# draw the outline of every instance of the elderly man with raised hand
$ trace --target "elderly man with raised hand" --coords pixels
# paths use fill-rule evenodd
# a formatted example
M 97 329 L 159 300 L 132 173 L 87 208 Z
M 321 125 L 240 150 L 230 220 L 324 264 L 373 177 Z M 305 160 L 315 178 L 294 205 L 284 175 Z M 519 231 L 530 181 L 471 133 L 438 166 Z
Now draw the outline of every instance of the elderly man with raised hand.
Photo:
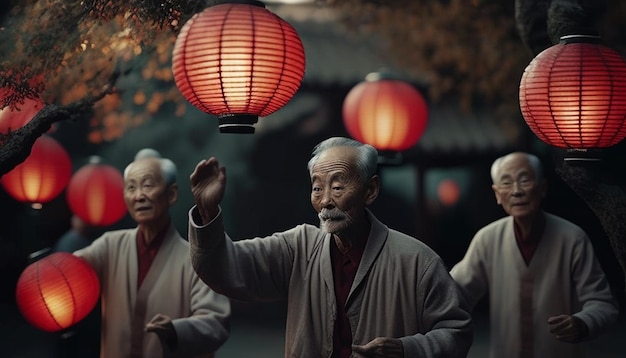
M 141 357 L 145 358 L 174 357 L 213 357 L 215 352 L 229 337 L 230 302 L 226 297 L 216 293 L 200 280 L 194 271 L 189 258 L 189 244 L 179 234 L 171 221 L 169 209 L 177 200 L 176 167 L 171 160 L 163 158 L 154 150 L 146 149 L 137 153 L 134 161 L 127 166 L 124 172 L 124 197 L 129 213 L 138 224 L 137 228 L 106 232 L 89 246 L 74 253 L 87 260 L 97 272 L 102 286 L 102 309 L 101 358 Z
M 547 186 L 539 158 L 529 153 L 515 152 L 497 159 L 492 165 L 491 173 L 496 201 L 508 215 L 486 226 L 476 233 L 463 259 L 452 268 L 451 275 L 459 285 L 470 306 L 474 306 L 485 294 L 489 293 L 490 319 L 490 357 L 531 357 L 538 358 L 585 357 L 585 347 L 578 343 L 594 337 L 603 329 L 618 319 L 618 309 L 606 278 L 596 258 L 588 236 L 580 227 L 564 219 L 543 211 L 540 205 L 546 194 Z
M 213 289 L 234 299 L 249 301 L 287 300 L 285 357 L 447 357 L 465 357 L 472 342 L 471 315 L 462 307 L 460 293 L 439 256 L 419 240 L 389 228 L 377 219 L 367 207 L 378 197 L 380 182 L 376 174 L 378 153 L 374 147 L 346 138 L 334 137 L 317 145 L 308 164 L 311 181 L 311 202 L 320 219 L 320 227 L 305 224 L 265 237 L 233 241 L 225 234 L 220 203 L 225 193 L 226 173 L 214 157 L 199 162 L 190 178 L 196 205 L 189 212 L 192 261 L 196 272 Z

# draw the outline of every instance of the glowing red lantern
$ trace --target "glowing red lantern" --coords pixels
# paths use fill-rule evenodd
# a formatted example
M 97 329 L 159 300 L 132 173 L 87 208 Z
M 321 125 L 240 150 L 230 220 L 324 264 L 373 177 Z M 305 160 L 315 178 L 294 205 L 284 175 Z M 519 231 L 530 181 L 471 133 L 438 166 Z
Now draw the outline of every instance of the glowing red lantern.
M 40 204 L 48 202 L 58 196 L 70 180 L 72 169 L 70 157 L 62 146 L 50 136 L 44 135 L 35 141 L 30 154 L 25 161 L 21 163 L 12 170 L 1 177 L 0 182 L 6 191 L 18 201 Z
M 177 87 L 187 100 L 202 111 L 217 116 L 221 133 L 253 133 L 258 117 L 268 116 L 288 103 L 300 86 L 304 75 L 305 58 L 303 45 L 295 29 L 281 18 L 267 10 L 261 2 L 252 1 L 248 3 L 226 3 L 212 6 L 193 16 L 182 28 L 177 38 L 173 52 L 173 72 Z
M 626 61 L 618 52 L 600 44 L 597 36 L 575 36 L 563 36 L 560 43 L 543 51 L 532 60 L 522 76 L 519 91 L 519 98 L 522 115 L 530 128 L 543 142 L 556 147 L 578 149 L 588 149 L 608 147 L 617 144 L 626 136 Z
M 445 179 L 440 182 L 437 188 L 437 192 L 438 198 L 441 203 L 446 206 L 451 206 L 456 203 L 460 196 L 460 189 L 458 184 L 454 180 L 450 179 Z
M 411 85 L 405 82 L 380 73 L 371 73 L 366 77 L 365 81 L 358 84 L 350 90 L 343 103 L 343 120 L 348 133 L 355 139 L 373 146 L 379 150 L 386 151 L 403 151 L 415 145 L 424 133 L 428 119 L 428 109 L 424 97 Z
M 126 214 L 127 210 L 123 196 L 124 181 L 121 173 L 115 168 L 109 165 L 100 163 L 99 158 L 95 157 L 89 163 L 78 170 L 71 178 L 66 191 L 68 204 L 72 212 L 88 224 L 95 226 L 107 226 L 113 224 L 118 221 Z
M 21 105 L 19 109 L 13 109 L 9 107 L 6 107 L 0 111 L 0 133 L 7 134 L 9 130 L 14 131 L 22 127 L 32 119 L 43 107 L 43 103 L 39 100 L 26 98 L 23 105 Z
M 100 292 L 100 284 L 95 271 L 86 261 L 72 254 L 63 252 L 56 252 L 27 266 L 18 279 L 16 290 L 16 300 L 20 311 L 27 321 L 39 329 L 50 332 L 57 332 L 70 327 L 86 317 L 96 305 Z

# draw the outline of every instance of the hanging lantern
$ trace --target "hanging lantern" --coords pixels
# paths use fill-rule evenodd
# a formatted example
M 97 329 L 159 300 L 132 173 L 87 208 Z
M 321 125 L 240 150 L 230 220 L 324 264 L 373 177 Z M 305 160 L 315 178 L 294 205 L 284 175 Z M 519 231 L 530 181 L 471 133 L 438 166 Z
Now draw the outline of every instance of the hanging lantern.
M 626 61 L 619 53 L 599 43 L 599 37 L 575 35 L 562 37 L 560 43 L 545 50 L 535 57 L 526 68 L 521 80 L 519 91 L 520 108 L 525 121 L 537 137 L 551 146 L 579 150 L 604 148 L 617 144 L 626 136 Z
M 117 169 L 112 166 L 101 163 L 99 157 L 92 157 L 89 163 L 78 170 L 71 178 L 67 188 L 67 198 L 68 204 L 72 212 L 85 222 L 94 226 L 108 226 L 113 224 L 121 219 L 126 214 L 127 210 L 123 196 L 124 181 L 122 175 Z
M 256 1 L 214 5 L 195 15 L 183 26 L 176 40 L 173 52 L 173 72 L 177 87 L 187 100 L 202 111 L 217 116 L 221 133 L 253 133 L 258 117 L 268 116 L 288 103 L 298 89 L 304 76 L 305 58 L 303 45 L 294 28 L 282 19 L 266 9 L 263 3 Z
M 439 184 L 437 188 L 437 195 L 440 202 L 442 204 L 449 207 L 454 205 L 458 200 L 460 196 L 460 190 L 459 186 L 455 180 L 451 179 L 443 179 Z
M 57 332 L 68 328 L 77 323 L 88 315 L 95 306 L 99 298 L 100 286 L 96 273 L 86 261 L 70 253 L 62 252 L 57 252 L 43 258 L 27 266 L 18 279 L 16 290 L 16 299 L 19 310 L 28 322 L 39 329 L 49 332 Z
M 37 139 L 31 149 L 30 155 L 21 163 L 9 172 L 0 177 L 0 182 L 6 191 L 14 198 L 18 201 L 32 203 L 38 205 L 48 202 L 58 196 L 70 180 L 72 168 L 70 157 L 65 150 L 58 142 L 48 135 L 43 135 Z
M 355 139 L 373 146 L 382 151 L 403 151 L 415 145 L 424 133 L 428 119 L 428 109 L 424 97 L 411 85 L 405 82 L 380 73 L 371 73 L 366 77 L 365 81 L 358 84 L 350 90 L 343 103 L 343 120 L 348 133 Z

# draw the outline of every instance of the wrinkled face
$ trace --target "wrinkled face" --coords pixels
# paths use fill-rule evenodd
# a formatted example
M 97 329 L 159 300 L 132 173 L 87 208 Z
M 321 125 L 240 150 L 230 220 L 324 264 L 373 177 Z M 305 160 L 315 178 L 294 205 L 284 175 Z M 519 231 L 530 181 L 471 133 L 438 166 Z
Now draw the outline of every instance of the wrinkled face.
M 331 233 L 339 233 L 350 227 L 352 223 L 365 213 L 364 209 L 373 199 L 368 198 L 368 188 L 361 183 L 356 165 L 356 149 L 349 147 L 338 147 L 329 149 L 322 154 L 311 170 L 311 181 L 312 185 L 311 202 L 320 219 L 320 227 L 324 230 Z
M 532 167 L 525 156 L 521 154 L 518 154 L 505 158 L 500 166 L 495 182 L 492 186 L 496 197 L 497 203 L 503 207 L 504 211 L 515 218 L 522 218 L 533 214 L 539 211 L 542 199 L 544 198 L 546 189 L 545 180 L 538 180 Z
M 134 162 L 129 169 L 125 178 L 124 199 L 130 214 L 137 223 L 142 224 L 155 224 L 168 220 L 168 213 L 169 207 L 176 201 L 176 196 L 175 185 L 167 187 L 164 181 L 158 159 L 152 158 L 146 158 Z

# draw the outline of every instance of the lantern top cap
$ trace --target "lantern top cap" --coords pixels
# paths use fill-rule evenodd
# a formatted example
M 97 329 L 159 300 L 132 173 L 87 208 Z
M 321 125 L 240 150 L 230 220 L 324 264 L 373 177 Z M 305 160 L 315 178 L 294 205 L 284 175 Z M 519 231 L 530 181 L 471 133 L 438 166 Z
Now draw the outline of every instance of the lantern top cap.
M 88 158 L 88 163 L 91 164 L 98 164 L 102 163 L 102 158 L 100 156 L 96 155 L 93 155 Z
M 579 43 L 598 43 L 602 42 L 600 36 L 596 35 L 589 35 L 577 34 L 575 35 L 569 35 L 561 36 L 560 39 L 560 43 L 564 44 Z
M 215 3 L 214 5 L 237 4 L 257 6 L 265 8 L 265 3 L 255 0 L 223 0 L 225 1 L 220 1 Z
M 390 70 L 386 69 L 382 69 L 376 72 L 372 72 L 367 75 L 366 74 L 365 80 L 369 82 L 373 82 L 383 80 L 401 80 L 400 76 Z

